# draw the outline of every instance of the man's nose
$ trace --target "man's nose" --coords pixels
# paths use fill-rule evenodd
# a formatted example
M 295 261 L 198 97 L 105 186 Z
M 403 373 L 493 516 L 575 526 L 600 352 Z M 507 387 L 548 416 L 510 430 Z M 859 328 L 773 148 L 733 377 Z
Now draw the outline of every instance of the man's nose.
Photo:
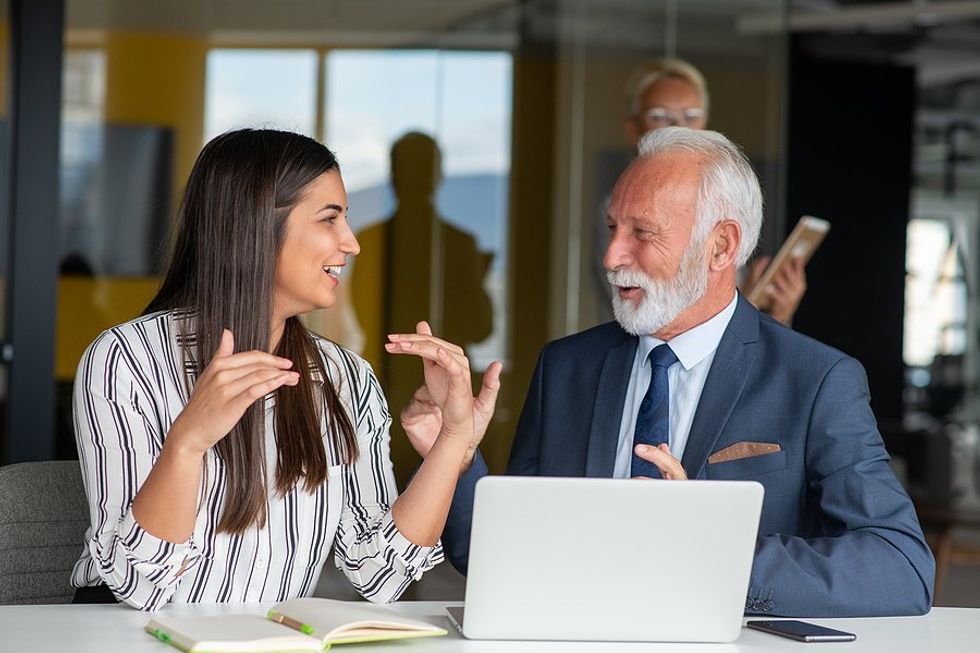
M 628 265 L 632 259 L 629 249 L 624 241 L 624 237 L 612 232 L 603 259 L 603 264 L 606 269 L 612 271 Z

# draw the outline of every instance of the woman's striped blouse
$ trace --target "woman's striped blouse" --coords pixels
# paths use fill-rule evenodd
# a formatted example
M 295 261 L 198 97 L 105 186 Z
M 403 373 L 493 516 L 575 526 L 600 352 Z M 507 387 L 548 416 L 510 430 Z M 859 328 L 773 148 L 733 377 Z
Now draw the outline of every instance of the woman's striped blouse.
M 390 414 L 376 378 L 365 360 L 328 341 L 316 338 L 328 373 L 355 426 L 360 454 L 353 464 L 342 464 L 328 435 L 325 416 L 321 428 L 330 466 L 327 482 L 309 494 L 299 486 L 280 498 L 270 481 L 267 525 L 236 535 L 216 532 L 225 489 L 223 464 L 211 450 L 206 457 L 195 530 L 187 542 L 172 543 L 158 539 L 142 529 L 133 516 L 130 505 L 159 454 L 171 425 L 187 402 L 183 373 L 194 375 L 194 365 L 184 361 L 177 321 L 190 318 L 184 313 L 162 311 L 107 330 L 87 349 L 79 365 L 74 392 L 74 417 L 77 442 L 91 519 L 82 554 L 71 575 L 74 587 L 106 584 L 121 601 L 151 611 L 168 602 L 241 602 L 278 601 L 311 594 L 332 546 L 336 564 L 364 597 L 375 602 L 395 601 L 412 581 L 443 559 L 441 546 L 423 547 L 414 545 L 398 532 L 389 510 L 397 495 L 389 454 Z M 266 469 L 276 470 L 274 394 L 265 398 Z

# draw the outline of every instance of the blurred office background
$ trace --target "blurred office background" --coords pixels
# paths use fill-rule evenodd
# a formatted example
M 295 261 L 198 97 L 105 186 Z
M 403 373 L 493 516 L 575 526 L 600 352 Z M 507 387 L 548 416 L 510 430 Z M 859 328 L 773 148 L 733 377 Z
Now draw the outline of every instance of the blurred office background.
M 234 126 L 276 126 L 320 138 L 338 154 L 350 198 L 350 218 L 365 250 L 346 277 L 342 305 L 307 318 L 310 327 L 362 353 L 379 371 L 395 416 L 421 379 L 415 366 L 383 357 L 384 334 L 411 329 L 419 318 L 466 347 L 478 372 L 494 360 L 505 361 L 502 396 L 483 449 L 493 471 L 502 471 L 537 351 L 545 341 L 596 324 L 606 314 L 592 269 L 600 205 L 632 154 L 623 129 L 626 81 L 634 67 L 655 56 L 682 56 L 703 70 L 711 91 L 710 125 L 743 145 L 760 176 L 767 201 L 761 253 L 772 253 L 803 213 L 832 221 L 831 234 L 808 268 L 809 289 L 793 326 L 858 358 L 868 370 L 872 401 L 897 472 L 914 497 L 941 564 L 940 605 L 980 605 L 980 321 L 980 2 L 833 0 L 5 0 L 0 1 L 0 248 L 0 464 L 75 456 L 70 409 L 71 384 L 80 354 L 102 329 L 136 316 L 154 291 L 167 254 L 167 236 L 182 185 L 203 142 Z M 395 422 L 392 438 L 396 469 L 402 482 L 418 462 Z M 452 598 L 462 585 L 446 566 L 417 596 Z M 326 577 L 323 592 L 340 592 Z

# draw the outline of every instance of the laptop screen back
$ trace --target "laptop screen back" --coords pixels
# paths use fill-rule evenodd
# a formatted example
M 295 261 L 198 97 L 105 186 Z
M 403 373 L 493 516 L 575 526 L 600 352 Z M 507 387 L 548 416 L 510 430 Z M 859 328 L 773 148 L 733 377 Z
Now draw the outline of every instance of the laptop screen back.
M 486 477 L 477 484 L 466 591 L 464 633 L 468 638 L 618 641 L 734 641 L 739 636 L 763 497 L 763 486 L 754 482 L 724 481 L 647 481 L 606 479 L 506 477 Z

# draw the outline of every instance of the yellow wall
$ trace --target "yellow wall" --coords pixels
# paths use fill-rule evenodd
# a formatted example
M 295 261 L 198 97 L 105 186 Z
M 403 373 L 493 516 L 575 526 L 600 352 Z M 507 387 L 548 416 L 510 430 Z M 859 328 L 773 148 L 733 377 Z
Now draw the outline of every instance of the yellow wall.
M 106 123 L 161 126 L 174 130 L 173 207 L 177 204 L 179 194 L 203 144 L 207 41 L 202 37 L 133 32 L 106 32 L 94 42 L 86 42 L 85 46 L 103 48 L 106 58 L 106 89 L 104 115 Z M 59 381 L 71 381 L 82 352 L 103 330 L 136 317 L 151 298 L 160 282 L 156 277 L 108 278 L 62 277 L 59 282 L 55 376 Z M 69 34 L 67 47 L 73 47 L 73 37 Z
M 156 277 L 118 278 L 61 277 L 59 281 L 56 326 L 56 340 L 55 377 L 57 381 L 71 381 L 84 350 L 105 329 L 129 320 L 138 315 L 151 299 L 161 280 Z
M 126 124 L 147 124 L 167 126 L 174 129 L 175 143 L 174 192 L 176 197 L 184 184 L 203 143 L 207 41 L 202 37 L 173 36 L 149 33 L 110 33 L 106 37 L 107 82 L 105 118 L 107 122 Z

